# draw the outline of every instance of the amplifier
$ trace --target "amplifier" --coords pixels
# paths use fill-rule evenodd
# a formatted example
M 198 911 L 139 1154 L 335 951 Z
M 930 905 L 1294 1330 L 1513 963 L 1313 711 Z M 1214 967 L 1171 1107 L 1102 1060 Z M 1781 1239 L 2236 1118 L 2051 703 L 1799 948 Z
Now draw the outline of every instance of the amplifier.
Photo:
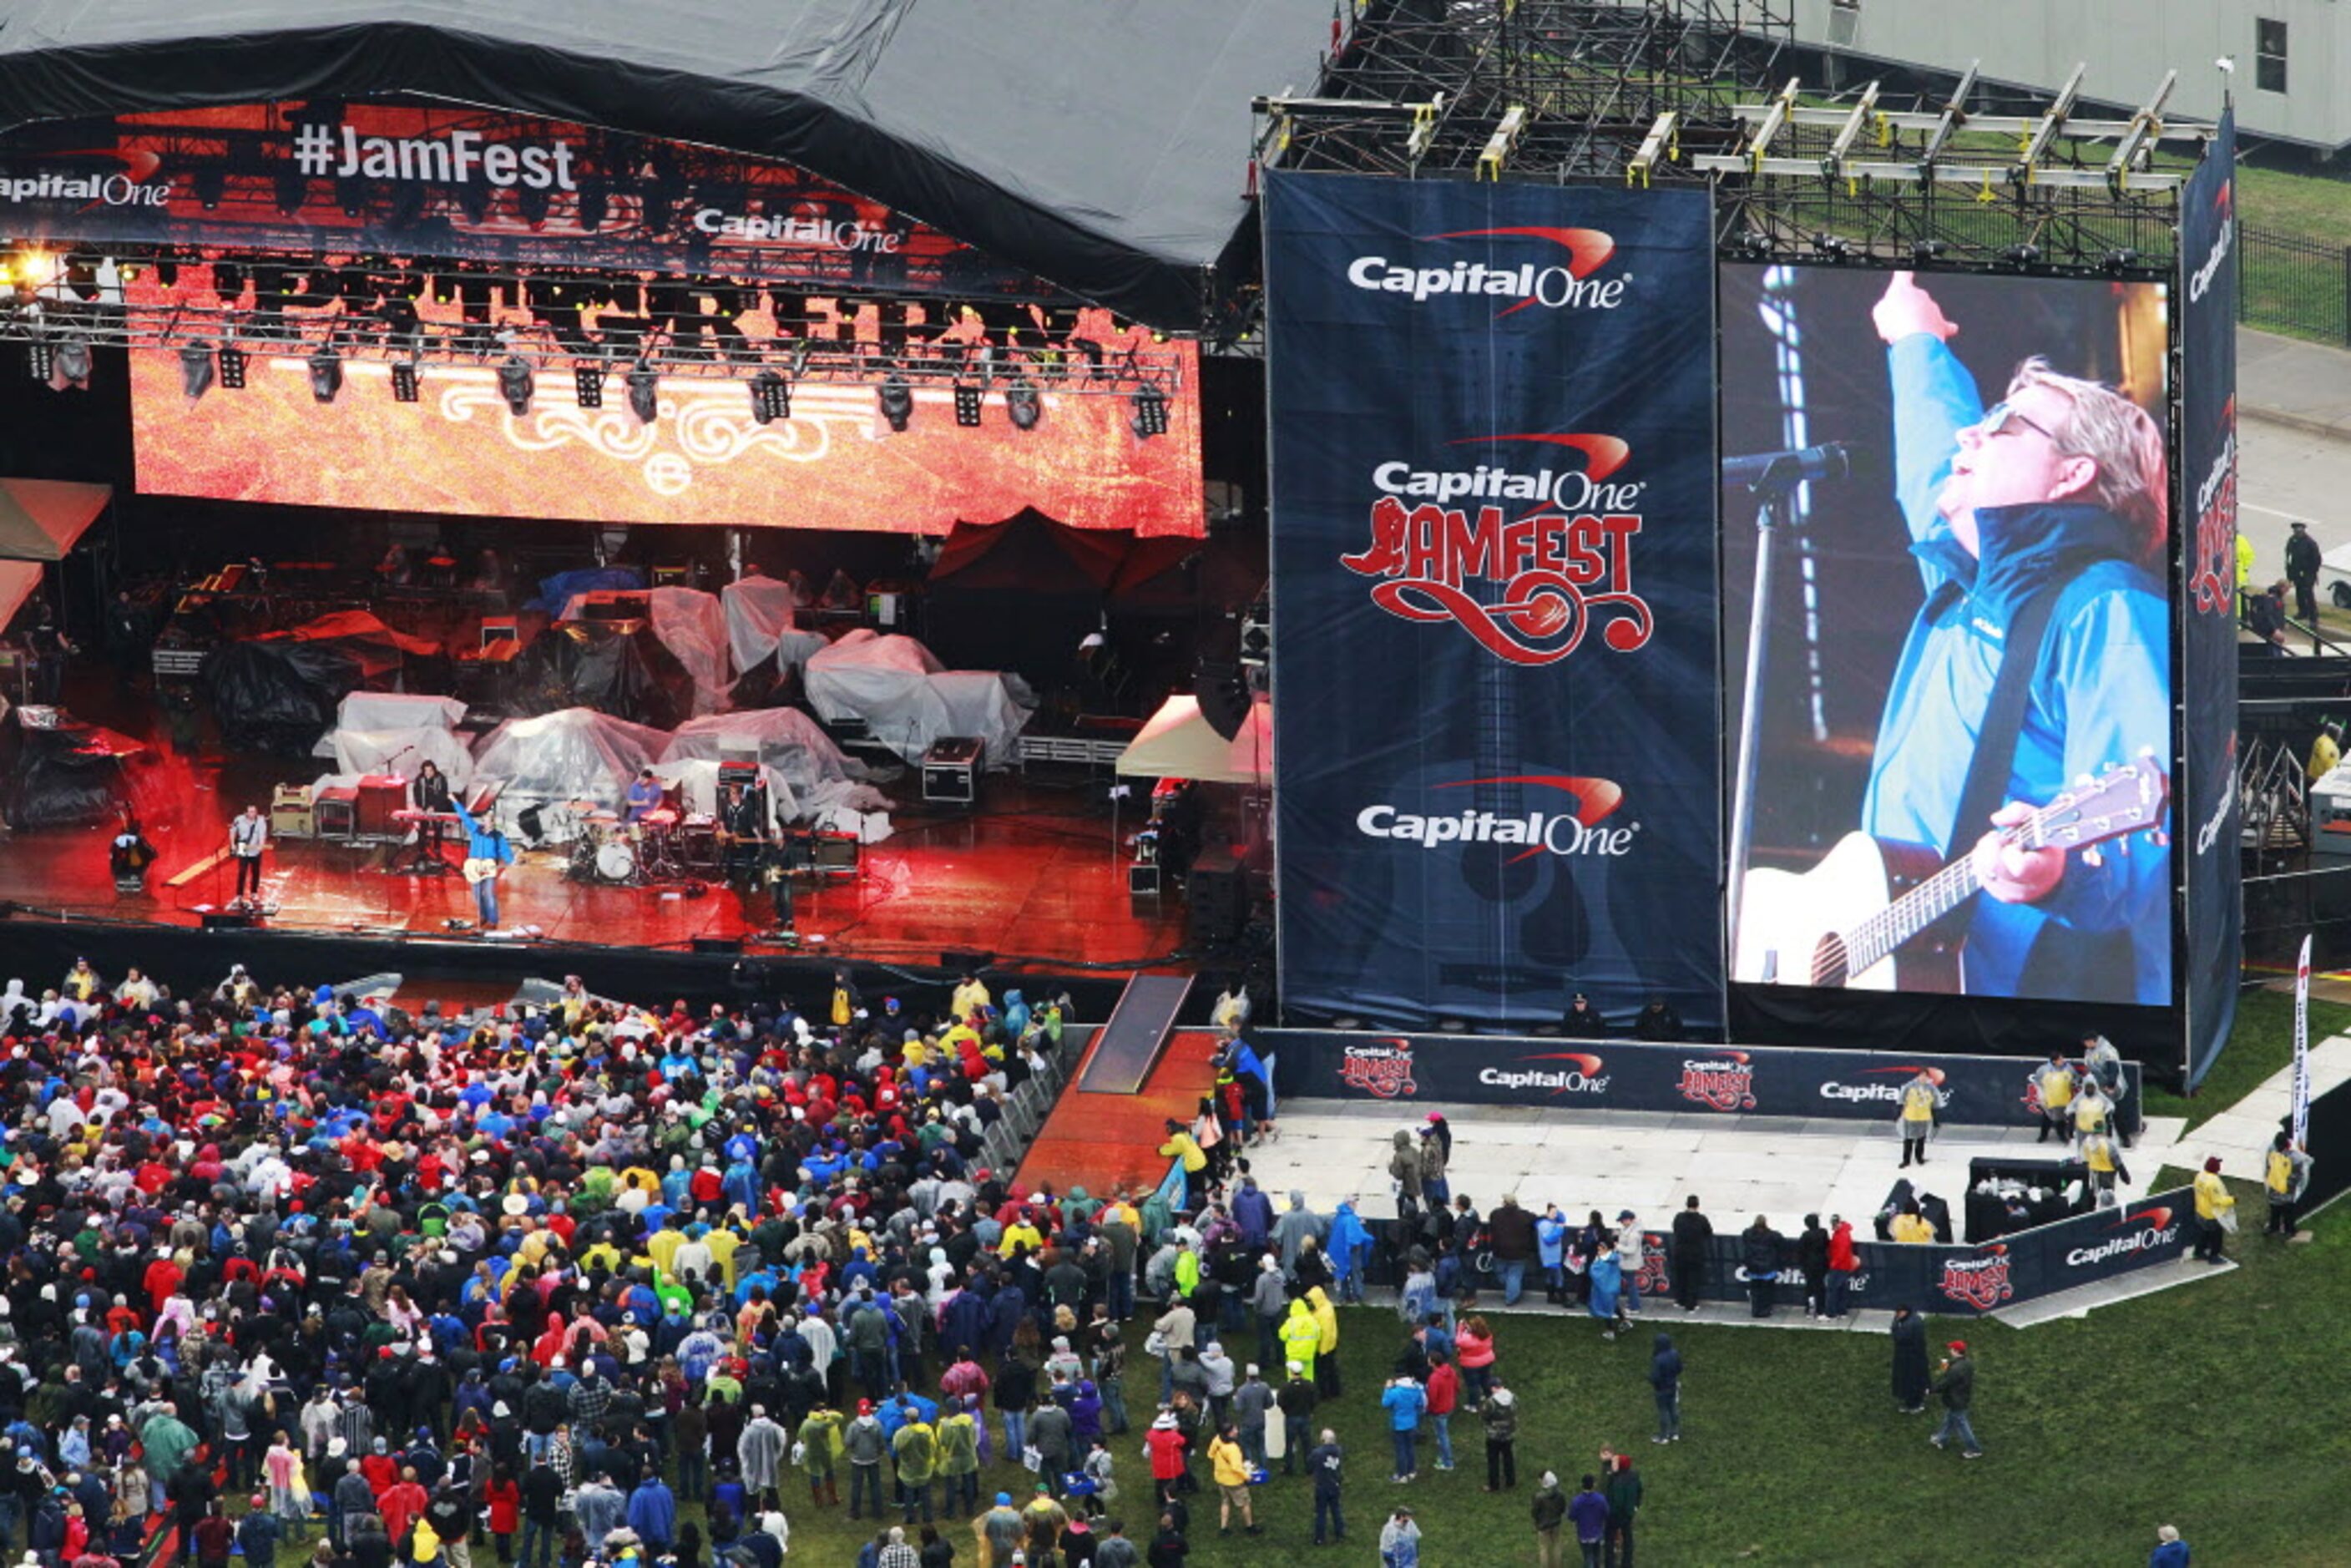
M 324 840 L 351 841 L 356 835 L 358 791 L 351 786 L 335 786 L 318 789 L 314 804 L 316 837 Z
M 737 762 L 722 760 L 717 768 L 716 777 L 718 788 L 722 793 L 728 784 L 740 784 L 747 790 L 757 788 L 761 780 L 758 766 L 756 762 Z
M 1130 864 L 1127 872 L 1130 894 L 1134 896 L 1156 896 L 1162 892 L 1161 868 L 1155 861 L 1139 861 Z
M 273 810 L 277 808 L 297 807 L 307 809 L 313 803 L 315 784 L 280 783 L 275 786 L 272 801 Z
M 269 831 L 273 838 L 282 840 L 312 838 L 316 836 L 316 821 L 313 808 L 308 804 L 291 805 L 281 803 L 273 807 L 269 816 Z
M 1230 851 L 1217 846 L 1203 851 L 1193 862 L 1186 882 L 1190 920 L 1190 939 L 1195 946 L 1221 947 L 1238 938 L 1247 912 L 1242 867 Z
M 406 782 L 397 775 L 362 776 L 357 787 L 355 833 L 360 838 L 386 839 L 402 835 L 392 819 L 395 812 L 406 806 Z
M 860 868 L 862 850 L 856 834 L 820 831 L 813 834 L 813 866 L 819 876 L 854 878 Z
M 193 676 L 200 674 L 208 651 L 204 648 L 186 645 L 169 646 L 159 643 L 152 649 L 151 661 L 153 673 L 160 676 Z

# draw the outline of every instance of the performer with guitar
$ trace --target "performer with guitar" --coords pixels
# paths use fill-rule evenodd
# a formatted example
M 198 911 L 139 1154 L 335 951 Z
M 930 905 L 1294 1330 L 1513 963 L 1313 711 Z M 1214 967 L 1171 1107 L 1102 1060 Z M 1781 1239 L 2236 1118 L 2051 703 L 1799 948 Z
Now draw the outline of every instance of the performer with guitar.
M 1740 979 L 2159 1004 L 2170 998 L 2165 758 L 2170 749 L 2168 610 L 2158 575 L 2167 539 L 2165 438 L 2158 422 L 2120 392 L 2028 359 L 1990 410 L 1948 342 L 1959 329 L 1909 272 L 1896 272 L 1871 313 L 1892 373 L 1896 491 L 1926 592 L 1888 688 L 1857 834 L 1809 875 L 1818 877 L 1876 850 L 1877 907 L 1814 914 L 1812 940 L 1788 937 L 1786 873 L 1757 872 L 1748 879 L 1735 972 Z M 1956 962 L 1958 973 L 1895 973 L 1929 968 L 1937 957 Z
M 495 930 L 500 922 L 496 893 L 497 878 L 514 860 L 513 847 L 494 820 L 477 819 L 461 800 L 453 800 L 452 806 L 468 836 L 468 850 L 463 871 L 475 894 L 482 930 Z

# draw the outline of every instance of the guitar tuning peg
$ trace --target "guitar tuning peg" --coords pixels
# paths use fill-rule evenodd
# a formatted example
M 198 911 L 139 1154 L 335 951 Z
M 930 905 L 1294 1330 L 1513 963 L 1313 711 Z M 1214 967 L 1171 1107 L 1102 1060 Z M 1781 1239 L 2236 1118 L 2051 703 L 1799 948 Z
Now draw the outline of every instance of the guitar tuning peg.
M 2094 868 L 2102 866 L 2104 862 L 2104 856 L 2100 846 L 2094 845 L 2081 852 L 2082 862 L 2087 866 Z

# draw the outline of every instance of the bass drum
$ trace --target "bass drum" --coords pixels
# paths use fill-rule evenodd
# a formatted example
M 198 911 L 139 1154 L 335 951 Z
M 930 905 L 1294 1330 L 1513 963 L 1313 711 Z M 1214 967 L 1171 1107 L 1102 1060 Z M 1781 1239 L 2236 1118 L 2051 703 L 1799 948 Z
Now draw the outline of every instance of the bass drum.
M 637 869 L 636 856 L 632 846 L 623 841 L 604 843 L 596 853 L 596 873 L 602 881 L 612 883 L 626 883 L 635 881 Z

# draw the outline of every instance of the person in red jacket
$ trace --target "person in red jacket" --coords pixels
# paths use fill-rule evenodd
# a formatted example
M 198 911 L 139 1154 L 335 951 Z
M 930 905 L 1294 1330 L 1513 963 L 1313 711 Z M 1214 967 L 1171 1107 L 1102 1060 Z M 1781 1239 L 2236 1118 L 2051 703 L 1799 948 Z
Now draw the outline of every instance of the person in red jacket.
M 1168 1494 L 1169 1488 L 1182 1480 L 1186 1469 L 1186 1444 L 1172 1408 L 1162 1407 L 1146 1436 L 1146 1444 L 1155 1490 L 1164 1496 Z
M 1426 1414 L 1435 1431 L 1437 1446 L 1436 1469 L 1448 1471 L 1454 1469 L 1454 1458 L 1449 1435 L 1449 1419 L 1457 1407 L 1459 1390 L 1459 1375 L 1450 1359 L 1443 1359 L 1433 1365 L 1425 1383 Z
M 494 1470 L 486 1490 L 489 1531 L 496 1544 L 498 1562 L 503 1565 L 512 1563 L 514 1537 L 518 1530 L 521 1500 L 519 1488 L 509 1467 L 500 1464 Z
M 1848 1295 L 1852 1279 L 1859 1267 L 1851 1223 L 1832 1214 L 1826 1277 L 1825 1315 L 1832 1320 L 1843 1318 L 1846 1314 Z

